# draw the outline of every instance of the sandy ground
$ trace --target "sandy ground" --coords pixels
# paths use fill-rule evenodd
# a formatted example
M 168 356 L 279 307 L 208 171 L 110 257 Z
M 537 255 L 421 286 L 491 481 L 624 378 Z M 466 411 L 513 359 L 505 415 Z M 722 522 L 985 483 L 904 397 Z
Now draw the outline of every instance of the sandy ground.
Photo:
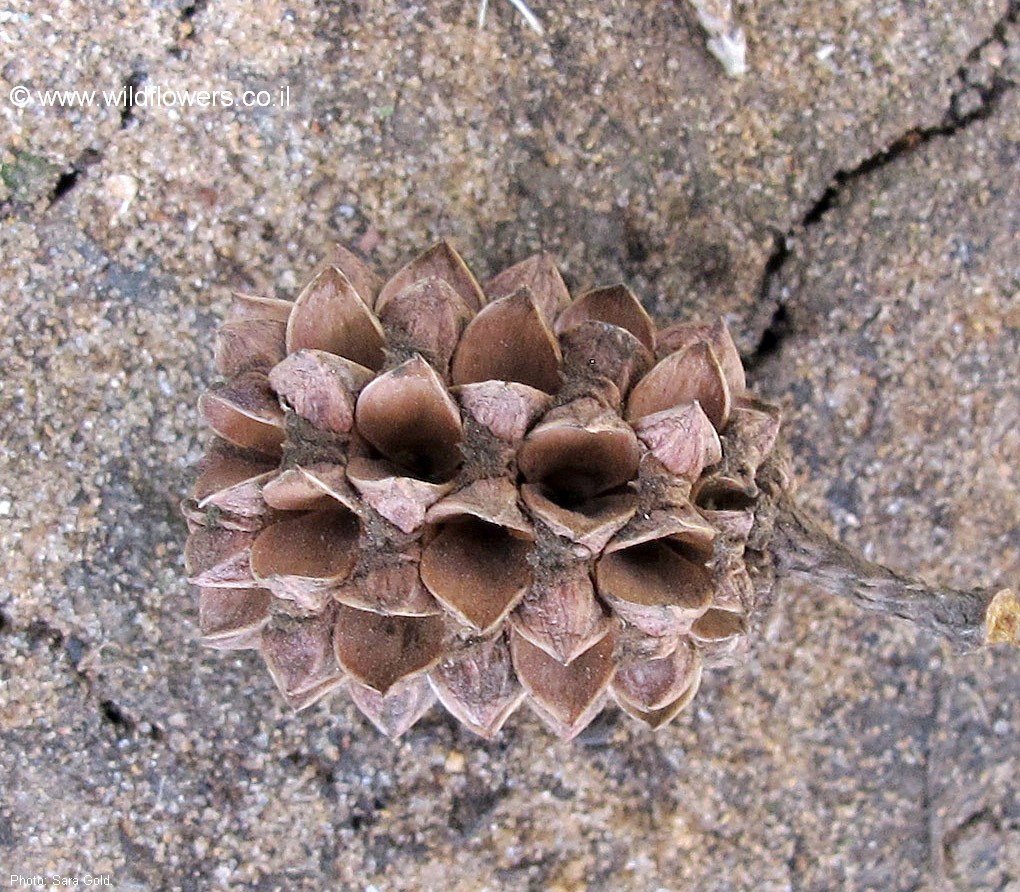
M 1020 890 L 1020 660 L 1004 652 L 953 658 L 925 634 L 808 592 L 784 587 L 746 665 L 709 676 L 694 707 L 657 735 L 611 717 L 570 745 L 555 742 L 523 711 L 494 743 L 480 742 L 436 711 L 396 745 L 379 736 L 340 693 L 296 717 L 284 708 L 253 654 L 213 654 L 196 645 L 196 596 L 182 580 L 183 524 L 176 509 L 204 443 L 194 404 L 212 377 L 211 344 L 232 288 L 290 297 L 333 240 L 354 245 L 391 270 L 439 237 L 451 237 L 481 277 L 541 248 L 558 256 L 571 287 L 626 279 L 659 319 L 726 314 L 762 392 L 785 405 L 802 498 L 858 549 L 899 569 L 960 586 L 1020 582 L 1020 7 L 998 0 L 738 2 L 752 70 L 738 81 L 721 73 L 688 6 L 676 2 L 533 4 L 548 32 L 539 38 L 497 0 L 480 34 L 471 2 L 314 2 L 13 0 L 0 9 L 0 296 L 4 305 L 0 357 L 0 879 L 107 876 L 113 889 L 604 890 Z M 219 91 L 214 107 L 182 107 L 166 97 L 181 89 Z M 47 104 L 46 90 L 98 91 L 93 103 Z M 246 107 L 243 92 L 263 90 L 271 105 Z

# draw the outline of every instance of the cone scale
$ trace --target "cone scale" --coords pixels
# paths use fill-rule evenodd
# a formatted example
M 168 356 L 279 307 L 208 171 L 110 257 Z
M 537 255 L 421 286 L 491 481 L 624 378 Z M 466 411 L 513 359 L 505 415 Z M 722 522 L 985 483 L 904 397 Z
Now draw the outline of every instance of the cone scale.
M 680 324 L 659 332 L 635 295 L 622 285 L 596 289 L 572 298 L 551 257 L 539 254 L 503 271 L 483 288 L 454 249 L 443 241 L 386 279 L 342 248 L 291 301 L 238 295 L 217 343 L 217 367 L 223 378 L 200 401 L 213 438 L 191 498 L 183 506 L 190 530 L 186 569 L 200 590 L 203 643 L 219 649 L 258 649 L 284 700 L 298 710 L 341 687 L 372 723 L 391 738 L 404 733 L 432 708 L 444 708 L 471 731 L 488 739 L 524 703 L 559 738 L 572 739 L 610 702 L 653 729 L 673 719 L 694 698 L 704 669 L 731 659 L 747 630 L 756 595 L 743 556 L 755 529 L 756 474 L 772 451 L 779 429 L 778 411 L 748 395 L 738 353 L 723 322 Z

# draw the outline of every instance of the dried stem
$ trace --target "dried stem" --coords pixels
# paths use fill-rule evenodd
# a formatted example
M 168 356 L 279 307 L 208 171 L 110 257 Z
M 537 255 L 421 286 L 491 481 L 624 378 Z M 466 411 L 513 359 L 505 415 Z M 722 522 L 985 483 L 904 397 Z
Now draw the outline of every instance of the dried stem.
M 816 521 L 797 505 L 789 494 L 783 492 L 776 500 L 772 544 L 772 551 L 777 579 L 793 577 L 813 585 L 828 593 L 848 599 L 863 609 L 888 614 L 909 620 L 924 629 L 940 635 L 958 652 L 967 652 L 985 645 L 1004 644 L 1020 645 L 1020 599 L 1010 589 L 979 589 L 964 591 L 929 585 L 919 580 L 901 576 L 883 566 L 867 561 L 829 536 Z

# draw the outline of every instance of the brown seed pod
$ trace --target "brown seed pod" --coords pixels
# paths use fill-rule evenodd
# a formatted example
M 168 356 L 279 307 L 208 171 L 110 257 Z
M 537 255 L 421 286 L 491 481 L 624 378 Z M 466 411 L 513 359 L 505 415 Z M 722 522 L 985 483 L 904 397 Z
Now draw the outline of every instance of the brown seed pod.
M 340 248 L 292 302 L 239 295 L 221 332 L 215 359 L 224 380 L 203 396 L 200 408 L 215 436 L 185 510 L 191 532 L 185 553 L 189 578 L 201 588 L 199 615 L 203 643 L 220 649 L 259 649 L 285 701 L 301 709 L 341 685 L 375 726 L 393 738 L 405 732 L 438 701 L 472 732 L 491 738 L 525 701 L 557 736 L 574 738 L 611 699 L 630 715 L 654 729 L 672 720 L 696 696 L 703 670 L 736 659 L 776 572 L 810 578 L 826 588 L 914 619 L 962 646 L 1016 640 L 1020 603 L 1011 592 L 927 592 L 919 585 L 861 561 L 827 538 L 789 499 L 779 442 L 779 411 L 749 395 L 740 358 L 724 322 L 679 323 L 659 332 L 634 293 L 620 285 L 588 291 L 573 301 L 551 258 L 538 254 L 498 274 L 483 290 L 453 247 L 443 241 L 384 281 L 352 254 Z

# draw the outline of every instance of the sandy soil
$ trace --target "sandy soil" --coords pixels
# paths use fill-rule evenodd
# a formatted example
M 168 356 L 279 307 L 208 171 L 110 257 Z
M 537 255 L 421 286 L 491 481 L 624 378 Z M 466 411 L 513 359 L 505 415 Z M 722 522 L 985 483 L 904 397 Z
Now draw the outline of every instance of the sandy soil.
M 253 654 L 213 654 L 197 646 L 196 596 L 182 580 L 183 523 L 176 511 L 204 442 L 194 405 L 212 376 L 211 343 L 233 288 L 289 297 L 334 240 L 354 245 L 390 270 L 440 237 L 451 237 L 482 277 L 541 248 L 557 255 L 573 288 L 626 279 L 660 320 L 725 313 L 752 368 L 753 385 L 785 406 L 802 497 L 850 543 L 891 566 L 962 586 L 1020 581 L 1020 38 L 1016 0 L 738 2 L 752 70 L 733 81 L 708 53 L 692 10 L 681 2 L 532 3 L 548 33 L 535 36 L 506 3 L 495 0 L 482 33 L 471 2 L 130 0 L 120 3 L 14 0 L 0 11 L 0 299 L 0 554 L 0 884 L 15 878 L 108 876 L 113 889 L 581 890 L 1020 890 L 1020 662 L 1005 652 L 953 658 L 925 634 L 808 592 L 784 588 L 746 664 L 710 676 L 693 708 L 657 735 L 611 717 L 568 746 L 554 741 L 523 711 L 495 743 L 481 743 L 437 711 L 396 745 L 380 737 L 340 693 L 296 717 L 284 708 Z M 180 107 L 180 90 L 220 91 L 211 107 Z M 98 91 L 94 102 L 53 103 L 46 90 Z M 246 107 L 243 92 L 264 90 L 272 105 Z

